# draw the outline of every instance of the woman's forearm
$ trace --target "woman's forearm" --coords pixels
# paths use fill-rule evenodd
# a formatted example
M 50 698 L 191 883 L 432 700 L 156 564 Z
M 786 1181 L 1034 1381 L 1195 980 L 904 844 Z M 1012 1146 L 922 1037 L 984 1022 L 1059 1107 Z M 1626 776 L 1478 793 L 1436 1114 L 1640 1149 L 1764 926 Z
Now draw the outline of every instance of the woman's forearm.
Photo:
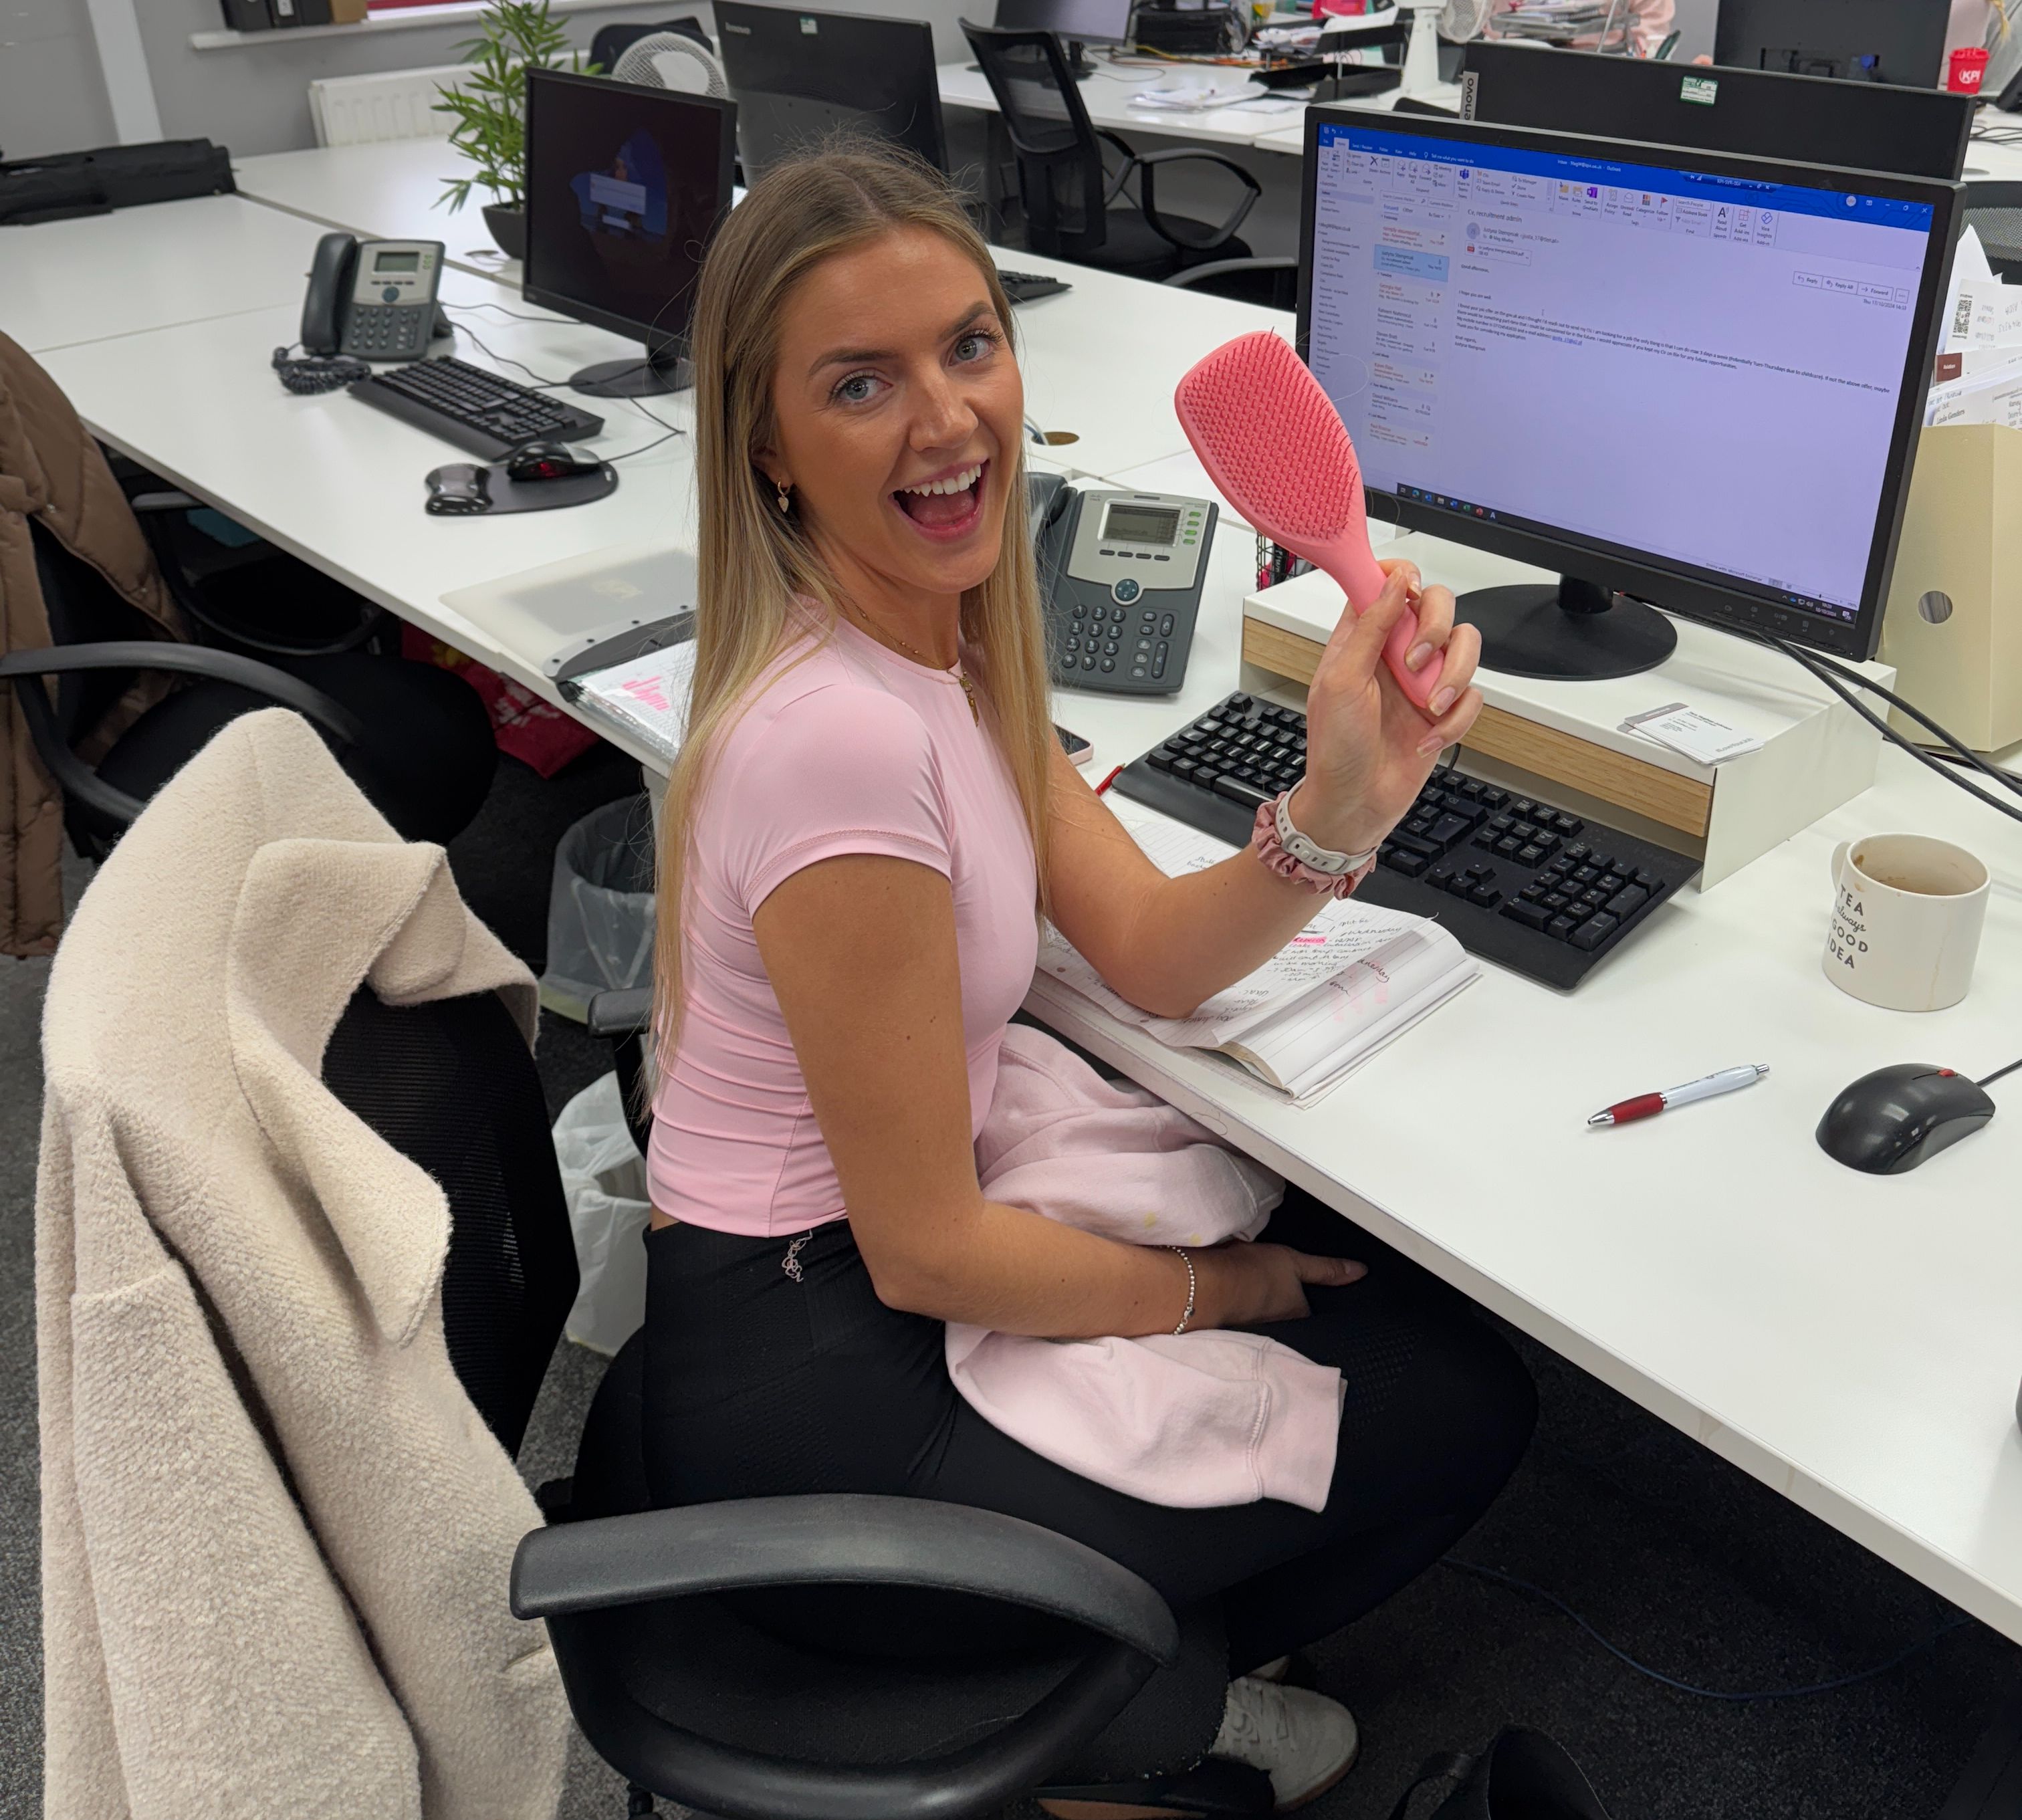
M 1163 1246 L 1136 1246 L 1068 1227 L 1020 1208 L 980 1200 L 963 1213 L 907 1221 L 881 1236 L 874 1222 L 853 1218 L 852 1224 L 876 1292 L 887 1305 L 933 1318 L 1046 1338 L 1131 1337 L 1172 1332 L 1186 1308 L 1189 1275 L 1182 1259 Z M 1194 1325 L 1206 1326 L 1228 1316 L 1228 1310 L 1208 1310 L 1197 1297 Z M 1195 1282 L 1217 1273 L 1203 1270 L 1196 1252 Z

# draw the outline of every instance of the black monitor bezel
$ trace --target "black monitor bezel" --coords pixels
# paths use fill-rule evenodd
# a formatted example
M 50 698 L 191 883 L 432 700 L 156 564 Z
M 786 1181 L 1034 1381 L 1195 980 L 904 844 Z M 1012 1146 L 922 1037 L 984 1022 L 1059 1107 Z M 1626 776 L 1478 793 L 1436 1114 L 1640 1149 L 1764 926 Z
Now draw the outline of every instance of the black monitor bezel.
M 1539 129 L 1585 131 L 1596 137 L 1721 150 L 1678 129 L 1678 122 L 1727 125 L 1735 113 L 1738 93 L 1757 120 L 1780 104 L 1788 115 L 1816 127 L 1816 110 L 1832 110 L 1831 129 L 1843 129 L 1849 116 L 1866 108 L 1887 111 L 1894 143 L 1900 144 L 1906 120 L 1932 140 L 1931 151 L 1943 137 L 1944 170 L 1916 169 L 1871 158 L 1820 157 L 1816 145 L 1805 160 L 1837 168 L 1893 170 L 1905 175 L 1954 181 L 1964 173 L 1975 110 L 1973 98 L 1936 88 L 1928 89 L 1732 65 L 1711 68 L 1542 46 L 1518 40 L 1479 40 L 1466 46 L 1462 116 L 1489 124 L 1529 126 Z M 1579 106 L 1596 95 L 1630 103 L 1619 111 L 1628 119 L 1650 108 L 1648 92 L 1666 89 L 1675 103 L 1652 131 L 1620 132 L 1611 125 L 1581 122 Z M 1517 112 L 1542 102 L 1570 103 L 1572 111 L 1529 121 L 1497 119 L 1489 111 L 1502 106 Z M 1681 97 L 1682 85 L 1695 81 L 1714 86 L 1716 95 L 1709 106 L 1691 105 Z M 1747 155 L 1782 156 L 1755 145 L 1732 148 Z M 1482 85 L 1473 108 L 1466 104 L 1475 78 Z M 1618 85 L 1616 94 L 1608 96 L 1606 85 Z M 1506 79 L 1488 82 L 1491 72 Z
M 1933 206 L 1932 235 L 1940 252 L 1924 269 L 1885 474 L 1884 491 L 1856 619 L 1849 625 L 1784 606 L 1716 571 L 1654 564 L 1644 553 L 1567 533 L 1561 537 L 1462 516 L 1371 487 L 1370 498 L 1385 502 L 1372 516 L 1594 584 L 1718 627 L 1784 638 L 1860 662 L 1871 658 L 1877 646 L 1907 501 L 1916 439 L 1920 434 L 1955 244 L 1962 184 L 1528 129 L 1413 115 L 1377 115 L 1353 107 L 1315 105 L 1306 111 L 1295 346 L 1304 359 L 1309 348 L 1319 128 L 1329 125 L 1515 148 L 1862 194 Z
M 718 201 L 704 242 L 704 250 L 731 208 L 735 157 L 735 107 L 732 101 L 557 69 L 530 67 L 527 71 L 526 117 L 527 177 L 524 194 L 526 255 L 522 262 L 522 297 L 529 302 L 641 343 L 651 355 L 687 348 L 696 286 L 691 286 L 678 328 L 669 328 L 664 318 L 645 323 L 536 283 L 534 254 L 539 241 L 535 200 L 539 189 L 533 180 L 536 83 L 544 87 L 592 89 L 607 96 L 614 89 L 636 97 L 707 111 L 717 117 Z
M 770 0 L 726 0 L 727 12 L 717 16 L 716 22 L 721 57 L 735 100 L 742 87 L 731 71 L 732 57 L 725 24 L 735 14 L 766 14 L 784 19 L 814 18 L 827 30 L 832 24 L 849 32 L 867 27 L 870 32 L 903 31 L 914 35 L 922 47 L 925 89 L 935 154 L 929 162 L 944 173 L 950 169 L 947 138 L 939 87 L 931 23 L 924 20 L 894 18 L 877 14 L 845 13 L 811 9 Z M 759 88 L 753 92 L 768 95 L 781 92 Z

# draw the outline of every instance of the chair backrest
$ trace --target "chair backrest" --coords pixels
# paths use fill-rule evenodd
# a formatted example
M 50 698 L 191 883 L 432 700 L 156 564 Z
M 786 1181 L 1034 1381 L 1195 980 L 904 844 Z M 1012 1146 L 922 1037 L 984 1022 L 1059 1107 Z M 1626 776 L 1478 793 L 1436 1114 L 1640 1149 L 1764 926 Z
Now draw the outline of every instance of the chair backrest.
M 442 1185 L 450 1205 L 451 1233 L 442 1291 L 447 1348 L 460 1381 L 500 1444 L 516 1455 L 554 1347 L 578 1289 L 578 1275 L 568 1213 L 538 1073 L 509 1012 L 493 993 L 402 1007 L 385 1005 L 367 986 L 356 992 L 330 1039 L 323 1068 L 325 1085 L 350 1111 Z
M 1056 34 L 981 27 L 963 20 L 962 27 L 998 104 L 1004 128 L 1016 158 L 1029 249 L 1049 257 L 1080 259 L 1099 250 L 1106 240 L 1105 183 L 1100 146 Z
M 119 595 L 96 569 L 67 550 L 43 525 L 32 517 L 28 520 L 37 578 L 50 630 L 51 646 L 144 640 L 159 635 L 159 629 Z M 133 684 L 133 672 L 122 671 L 74 672 L 54 679 L 57 733 L 65 745 L 72 744 L 94 726 Z
M 2022 277 L 2022 181 L 1976 181 L 1966 184 L 1961 232 L 1968 224 L 1975 229 L 1996 275 L 2006 278 Z

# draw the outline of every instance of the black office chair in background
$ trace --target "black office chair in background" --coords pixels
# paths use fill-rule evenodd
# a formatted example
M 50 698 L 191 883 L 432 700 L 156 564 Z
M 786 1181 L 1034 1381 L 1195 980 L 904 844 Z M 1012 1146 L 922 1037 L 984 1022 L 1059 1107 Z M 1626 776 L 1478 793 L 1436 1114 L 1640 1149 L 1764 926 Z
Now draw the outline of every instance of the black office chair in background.
M 1976 230 L 1996 275 L 2009 281 L 2022 280 L 2022 181 L 1968 181 L 1960 230 L 1969 225 Z
M 31 520 L 36 572 L 53 640 L 49 647 L 0 655 L 0 680 L 16 687 L 38 758 L 64 793 L 65 829 L 81 855 L 102 859 L 150 798 L 219 728 L 242 713 L 277 703 L 297 709 L 318 728 L 352 779 L 405 837 L 446 843 L 468 825 L 484 800 L 496 767 L 497 750 L 485 705 L 465 681 L 433 666 L 350 648 L 290 655 L 276 641 L 263 642 L 262 654 L 163 639 L 100 576 Z M 75 750 L 139 673 L 152 671 L 192 679 L 148 709 L 92 764 Z M 240 583 L 260 590 L 278 612 L 303 584 L 305 566 L 272 550 L 265 577 Z M 173 564 L 162 571 L 177 604 L 203 625 L 196 592 Z M 58 677 L 53 700 L 38 679 Z
M 1199 290 L 1213 295 L 1282 310 L 1293 310 L 1297 306 L 1298 262 L 1295 257 L 1257 257 L 1216 261 L 1187 268 L 1162 280 L 1169 286 Z
M 964 21 L 962 25 L 998 104 L 1002 126 L 1015 153 L 1026 245 L 1034 252 L 1154 281 L 1211 258 L 1248 257 L 1250 250 L 1235 233 L 1262 192 L 1258 181 L 1235 161 L 1217 152 L 1188 146 L 1139 155 L 1118 133 L 1093 127 L 1056 34 L 984 27 Z M 1159 210 L 1155 197 L 1156 172 L 1188 162 L 1217 167 L 1235 177 L 1242 191 L 1231 212 L 1217 224 Z M 1104 142 L 1123 159 L 1114 172 L 1104 169 Z M 1126 192 L 1133 177 L 1138 187 L 1134 203 Z

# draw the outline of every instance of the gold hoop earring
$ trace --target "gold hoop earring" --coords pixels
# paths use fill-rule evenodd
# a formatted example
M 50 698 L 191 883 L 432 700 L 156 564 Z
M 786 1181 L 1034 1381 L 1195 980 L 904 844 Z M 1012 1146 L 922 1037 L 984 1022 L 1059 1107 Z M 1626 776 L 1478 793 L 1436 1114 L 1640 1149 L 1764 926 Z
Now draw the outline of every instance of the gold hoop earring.
M 787 483 L 781 481 L 776 483 L 776 493 L 777 509 L 783 516 L 789 512 L 790 500 L 790 489 Z

